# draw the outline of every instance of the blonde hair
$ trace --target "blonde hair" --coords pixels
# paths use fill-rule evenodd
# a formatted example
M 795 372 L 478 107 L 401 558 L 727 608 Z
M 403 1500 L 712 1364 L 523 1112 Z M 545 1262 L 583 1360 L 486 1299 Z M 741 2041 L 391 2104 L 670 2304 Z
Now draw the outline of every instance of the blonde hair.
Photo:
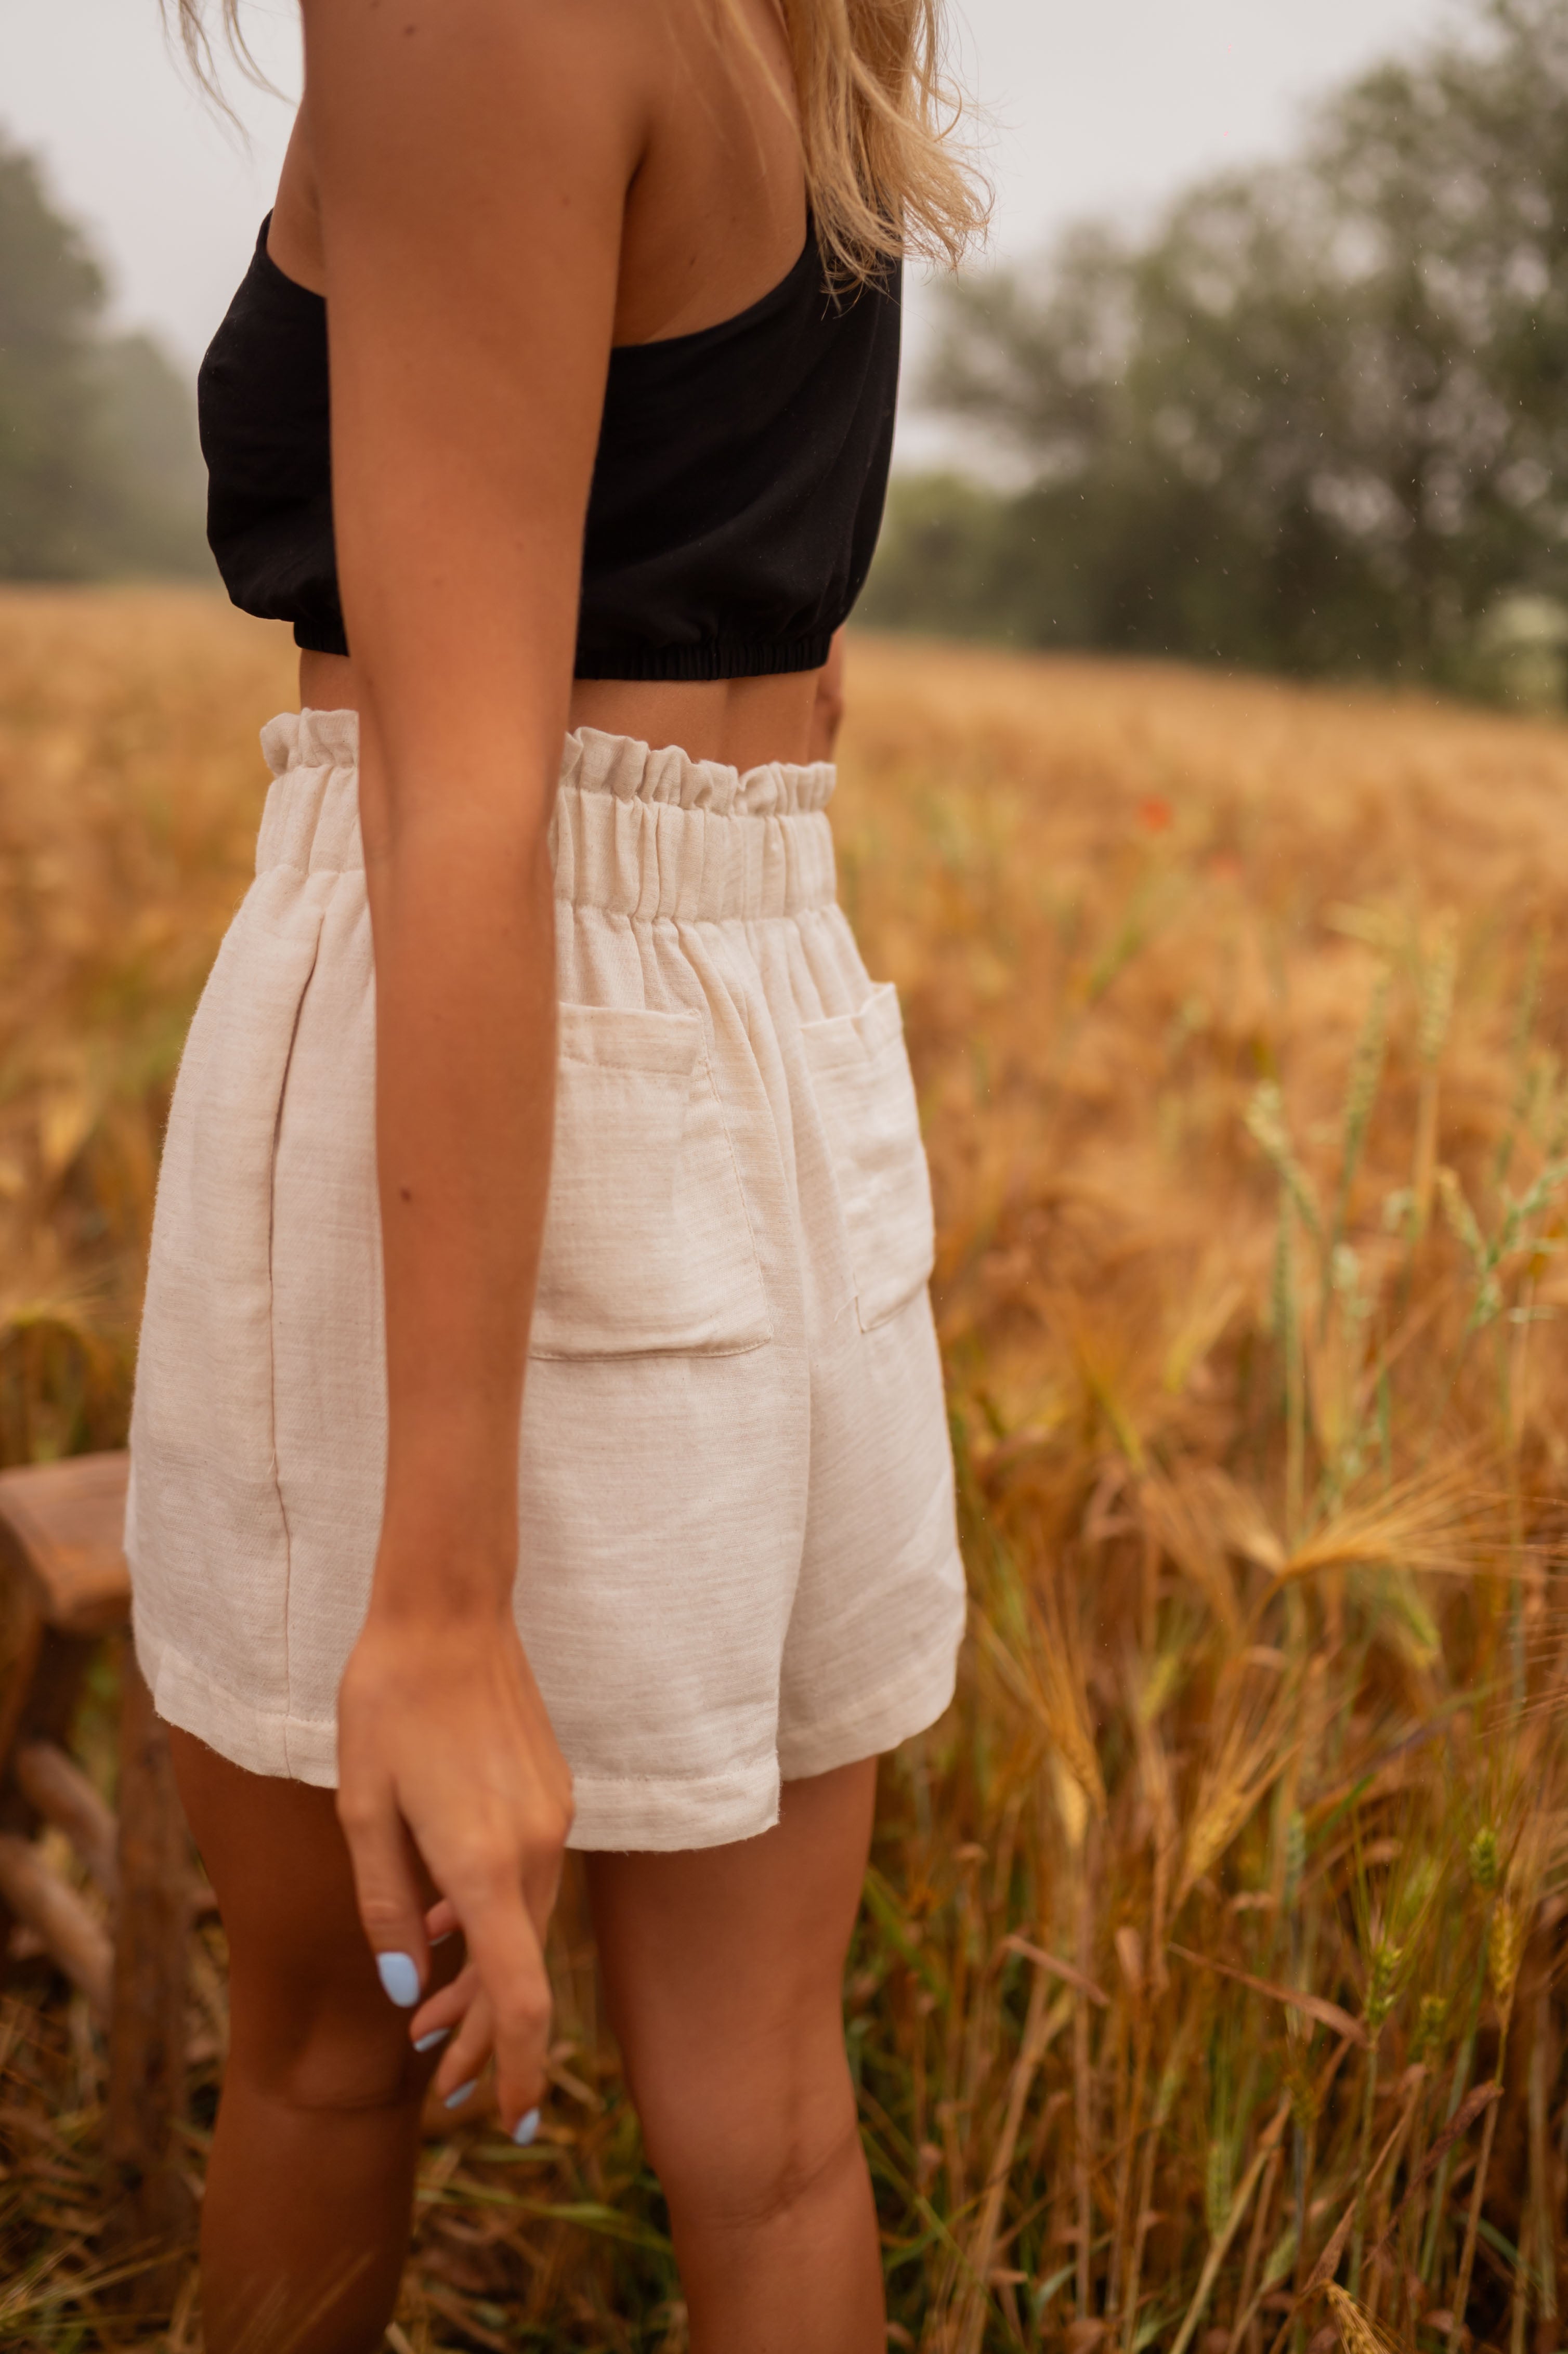
M 794 104 L 806 183 L 820 240 L 834 277 L 863 281 L 885 257 L 907 253 L 956 265 L 984 228 L 990 210 L 990 189 L 954 144 L 967 108 L 943 57 L 942 0 L 771 0 L 779 15 L 794 69 Z M 741 14 L 741 0 L 721 0 L 726 14 L 755 52 L 756 45 Z
M 769 0 L 777 10 L 791 59 L 795 93 L 775 92 L 796 122 L 809 199 L 831 273 L 839 282 L 863 282 L 885 258 L 907 253 L 957 266 L 965 249 L 984 230 L 991 190 L 954 142 L 967 108 L 943 57 L 942 0 Z M 172 16 L 196 79 L 223 106 L 203 0 L 159 0 L 166 19 Z M 231 52 L 252 79 L 263 80 L 243 40 L 238 0 L 219 0 L 223 35 Z M 724 16 L 773 81 L 740 0 L 717 0 Z

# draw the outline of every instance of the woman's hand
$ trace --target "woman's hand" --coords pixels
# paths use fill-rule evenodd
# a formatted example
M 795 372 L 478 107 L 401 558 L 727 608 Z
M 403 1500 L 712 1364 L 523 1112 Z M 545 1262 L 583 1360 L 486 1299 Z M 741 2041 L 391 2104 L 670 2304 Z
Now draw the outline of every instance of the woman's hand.
M 411 2040 L 455 2028 L 435 2078 L 443 2097 L 471 2083 L 494 2048 L 502 2119 L 514 2132 L 543 2093 L 551 2002 L 543 1949 L 572 1818 L 571 1781 L 506 1602 L 499 1608 L 431 1618 L 374 1606 L 339 1687 L 339 1815 L 351 1853 L 361 1917 L 390 1998 L 411 2011 L 429 1981 L 429 1948 L 416 1850 L 467 1939 L 468 1967 L 410 2020 Z

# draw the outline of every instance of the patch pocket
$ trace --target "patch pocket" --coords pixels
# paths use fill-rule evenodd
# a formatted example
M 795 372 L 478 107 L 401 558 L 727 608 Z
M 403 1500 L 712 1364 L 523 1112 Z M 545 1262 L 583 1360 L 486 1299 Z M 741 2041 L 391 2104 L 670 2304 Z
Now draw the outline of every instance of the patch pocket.
M 854 1276 L 859 1322 L 868 1331 L 888 1320 L 928 1282 L 934 1261 L 934 1225 L 928 1173 L 895 987 L 879 984 L 858 1013 L 804 1023 L 800 1033 L 839 1187 Z
M 563 1005 L 558 1009 L 559 1043 L 554 1153 L 531 1342 L 532 1353 L 550 1359 L 663 1353 L 739 1353 L 767 1343 L 772 1329 L 749 1219 L 706 1053 L 701 1015 Z

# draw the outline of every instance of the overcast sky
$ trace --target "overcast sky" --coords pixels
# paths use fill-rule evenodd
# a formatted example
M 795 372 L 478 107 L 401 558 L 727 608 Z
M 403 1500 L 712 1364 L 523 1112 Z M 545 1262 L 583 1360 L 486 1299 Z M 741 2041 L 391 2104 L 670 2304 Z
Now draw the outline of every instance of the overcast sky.
M 990 165 L 998 194 L 993 250 L 1003 259 L 1038 246 L 1066 220 L 1090 212 L 1136 217 L 1195 175 L 1221 164 L 1283 152 L 1310 100 L 1354 69 L 1442 25 L 1448 0 L 964 0 L 954 15 L 960 63 L 990 117 Z M 111 274 L 119 319 L 156 328 L 180 361 L 194 366 L 242 271 L 274 183 L 291 116 L 287 103 L 249 88 L 232 68 L 226 80 L 249 143 L 213 114 L 164 50 L 156 0 L 0 0 L 0 129 L 44 158 L 54 196 L 87 226 Z M 245 21 L 257 54 L 285 93 L 297 89 L 297 15 L 292 0 L 246 0 Z

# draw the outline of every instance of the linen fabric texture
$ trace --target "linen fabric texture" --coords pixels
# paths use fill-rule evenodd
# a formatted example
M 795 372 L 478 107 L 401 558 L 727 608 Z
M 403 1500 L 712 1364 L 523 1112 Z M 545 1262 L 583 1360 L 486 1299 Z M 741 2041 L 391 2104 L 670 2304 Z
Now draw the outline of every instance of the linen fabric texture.
M 586 729 L 567 739 L 552 831 L 561 1022 L 554 1159 L 520 1437 L 517 1624 L 575 1779 L 577 1848 L 693 1849 L 752 1837 L 777 1819 L 779 1784 L 880 1752 L 934 1721 L 950 1699 L 965 1606 L 940 1371 L 927 1291 L 933 1241 L 928 1181 L 895 990 L 870 981 L 835 896 L 828 765 L 736 770 Z M 355 715 L 309 711 L 271 721 L 261 738 L 272 772 L 253 883 L 222 946 L 185 1044 L 162 1164 L 132 1418 L 127 1534 L 137 1653 L 160 1714 L 250 1771 L 334 1785 L 337 1685 L 366 1610 L 383 1500 L 387 1384 L 374 1128 L 375 974 L 358 823 Z

